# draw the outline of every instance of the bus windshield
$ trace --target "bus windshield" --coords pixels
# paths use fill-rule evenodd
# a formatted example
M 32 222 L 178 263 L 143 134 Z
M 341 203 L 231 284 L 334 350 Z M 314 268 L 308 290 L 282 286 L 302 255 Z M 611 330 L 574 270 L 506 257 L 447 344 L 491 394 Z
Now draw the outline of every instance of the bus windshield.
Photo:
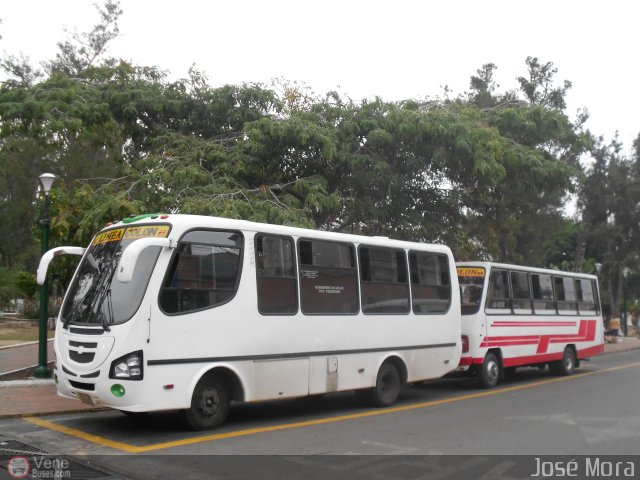
M 130 244 L 139 238 L 152 237 L 167 237 L 170 230 L 169 225 L 154 225 L 152 226 L 134 226 L 117 228 L 102 232 L 93 239 L 77 271 L 62 308 L 61 318 L 65 327 L 70 324 L 94 324 L 101 325 L 105 331 L 109 331 L 109 325 L 124 323 L 132 317 L 139 307 L 161 248 L 157 247 L 146 248 L 139 256 L 131 282 L 126 284 L 118 281 L 115 274 L 123 251 Z
M 484 284 L 485 273 L 485 269 L 481 267 L 457 267 L 457 273 L 461 296 L 461 310 L 463 315 L 469 315 L 477 313 L 479 311 Z

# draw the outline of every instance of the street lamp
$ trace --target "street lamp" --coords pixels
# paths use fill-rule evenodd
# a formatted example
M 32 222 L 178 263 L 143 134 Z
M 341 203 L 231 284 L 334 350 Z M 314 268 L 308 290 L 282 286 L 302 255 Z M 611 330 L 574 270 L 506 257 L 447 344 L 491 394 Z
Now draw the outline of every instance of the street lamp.
M 628 274 L 631 270 L 627 267 L 624 267 L 622 272 L 623 276 L 623 297 L 624 319 L 624 335 L 626 338 L 628 331 L 628 327 L 627 322 L 628 324 L 627 299 L 627 290 L 626 281 Z
M 39 329 L 39 340 L 38 363 L 34 375 L 37 378 L 51 378 L 52 373 L 47 364 L 47 330 L 48 284 L 46 278 L 40 288 Z M 41 231 L 41 256 L 48 251 L 49 229 L 50 225 L 49 214 L 49 193 L 56 176 L 50 173 L 43 173 L 39 178 L 44 194 L 44 205 L 39 223 Z

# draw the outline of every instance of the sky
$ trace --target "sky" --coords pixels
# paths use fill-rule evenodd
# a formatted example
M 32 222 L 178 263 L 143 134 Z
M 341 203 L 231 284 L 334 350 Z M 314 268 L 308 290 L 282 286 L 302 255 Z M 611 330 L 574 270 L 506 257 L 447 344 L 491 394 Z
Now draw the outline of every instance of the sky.
M 470 77 L 485 63 L 496 63 L 495 79 L 503 91 L 517 88 L 517 76 L 527 76 L 525 60 L 530 55 L 557 67 L 556 84 L 569 79 L 573 85 L 567 96 L 567 114 L 574 120 L 578 110 L 586 108 L 591 116 L 586 127 L 609 142 L 617 132 L 627 154 L 640 130 L 640 94 L 639 29 L 640 4 L 632 0 L 535 0 L 345 0 L 119 0 L 123 13 L 119 21 L 120 36 L 111 43 L 107 54 L 139 65 L 156 66 L 169 72 L 169 78 L 186 77 L 191 64 L 207 74 L 211 86 L 249 82 L 268 82 L 275 77 L 308 84 L 318 95 L 335 89 L 355 100 L 379 96 L 388 101 L 442 97 L 446 85 L 454 96 L 468 91 Z M 0 53 L 28 56 L 34 64 L 55 57 L 56 42 L 66 39 L 68 30 L 88 31 L 100 20 L 94 5 L 102 0 L 5 0 L 0 8 Z

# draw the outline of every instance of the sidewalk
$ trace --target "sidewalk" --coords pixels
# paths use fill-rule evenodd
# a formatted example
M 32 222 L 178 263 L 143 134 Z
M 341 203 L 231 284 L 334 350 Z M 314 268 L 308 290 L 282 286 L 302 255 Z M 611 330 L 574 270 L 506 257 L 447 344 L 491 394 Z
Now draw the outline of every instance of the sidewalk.
M 78 401 L 65 399 L 57 395 L 54 380 L 31 380 L 0 382 L 0 418 L 31 416 L 36 416 L 57 413 L 65 413 L 83 411 L 95 411 L 100 410 L 86 405 Z M 18 358 L 26 359 L 26 365 L 37 364 L 37 344 L 34 352 L 32 345 L 14 347 L 10 349 L 0 349 L 0 374 L 5 370 L 5 359 L 13 357 L 12 362 Z M 613 354 L 631 350 L 640 349 L 640 339 L 636 337 L 623 337 L 619 343 L 611 344 L 605 344 L 605 354 Z M 15 366 L 15 363 L 7 363 L 7 365 Z
M 0 381 L 0 418 L 16 417 L 78 411 L 96 410 L 95 408 L 85 405 L 78 401 L 67 399 L 57 396 L 54 379 L 42 380 L 31 379 L 27 380 L 14 380 Z M 0 347 L 0 376 L 9 376 L 13 378 L 21 378 L 20 372 L 38 365 L 38 342 L 29 342 L 20 344 Z M 47 342 L 47 357 L 51 367 L 55 357 L 52 338 Z
M 631 350 L 640 349 L 640 338 L 636 337 L 619 337 L 619 343 L 605 344 L 605 350 L 604 354 L 617 353 L 626 351 Z

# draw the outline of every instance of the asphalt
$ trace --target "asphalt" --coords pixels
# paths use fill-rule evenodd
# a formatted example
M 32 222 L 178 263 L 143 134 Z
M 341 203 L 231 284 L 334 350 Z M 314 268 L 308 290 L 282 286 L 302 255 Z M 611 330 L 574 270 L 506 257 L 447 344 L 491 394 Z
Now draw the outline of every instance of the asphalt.
M 0 381 L 0 418 L 35 416 L 63 413 L 95 411 L 100 409 L 85 405 L 76 400 L 70 400 L 57 396 L 54 379 L 45 380 L 29 378 L 25 380 L 14 380 Z M 38 343 L 30 343 L 6 347 L 0 347 L 0 379 L 5 377 L 8 372 L 14 373 L 22 369 L 26 370 L 36 365 L 38 361 Z M 640 338 L 634 337 L 620 337 L 618 343 L 605 344 L 605 355 L 620 353 L 631 350 L 640 349 Z M 48 357 L 53 360 L 52 344 L 49 340 Z

